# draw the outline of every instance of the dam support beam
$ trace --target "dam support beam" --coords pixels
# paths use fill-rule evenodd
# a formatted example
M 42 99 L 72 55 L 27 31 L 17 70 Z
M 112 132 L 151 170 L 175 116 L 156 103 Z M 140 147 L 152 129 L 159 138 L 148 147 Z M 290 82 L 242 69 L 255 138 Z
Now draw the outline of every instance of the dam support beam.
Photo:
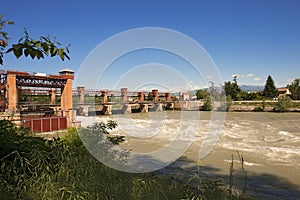
M 104 115 L 111 115 L 112 113 L 112 105 L 105 105 L 104 104 L 103 109 L 102 111 Z
M 125 114 L 132 113 L 131 107 L 132 106 L 128 104 L 124 104 L 122 109 L 122 113 Z
M 140 104 L 140 112 L 145 113 L 147 113 L 149 109 L 149 108 L 148 104 Z

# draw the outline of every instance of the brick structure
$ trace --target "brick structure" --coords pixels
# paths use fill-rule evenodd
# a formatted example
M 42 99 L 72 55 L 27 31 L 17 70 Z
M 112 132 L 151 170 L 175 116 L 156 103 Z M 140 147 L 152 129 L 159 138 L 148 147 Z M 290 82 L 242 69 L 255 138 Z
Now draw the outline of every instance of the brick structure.
M 84 104 L 85 102 L 84 98 L 85 94 L 85 87 L 83 86 L 78 86 L 77 89 L 78 99 L 79 97 L 78 102 L 80 104 Z
M 49 90 L 50 100 L 50 104 L 56 104 L 56 92 L 55 88 L 51 88 L 50 92 Z
M 66 68 L 66 69 L 60 71 L 59 74 L 63 77 L 67 79 L 65 84 L 63 88 L 62 87 L 61 100 L 61 109 L 64 111 L 73 109 L 72 108 L 72 81 L 74 78 L 74 71 L 71 70 Z
M 125 103 L 128 101 L 127 96 L 127 88 L 121 88 L 121 94 L 122 102 Z
M 102 103 L 106 103 L 108 100 L 108 92 L 106 91 L 101 91 L 102 99 Z
M 138 92 L 138 101 L 143 102 L 144 100 L 144 96 L 145 98 L 144 92 Z
M 171 101 L 171 96 L 169 92 L 168 92 L 166 93 L 165 94 L 165 100 L 167 101 Z
M 157 89 L 153 89 L 152 92 L 153 101 L 156 102 L 158 102 L 159 98 L 158 91 Z
M 6 85 L 8 93 L 8 110 L 12 112 L 16 112 L 17 111 L 18 101 L 18 94 L 16 82 L 16 75 L 14 74 L 8 74 L 7 77 L 7 85 Z

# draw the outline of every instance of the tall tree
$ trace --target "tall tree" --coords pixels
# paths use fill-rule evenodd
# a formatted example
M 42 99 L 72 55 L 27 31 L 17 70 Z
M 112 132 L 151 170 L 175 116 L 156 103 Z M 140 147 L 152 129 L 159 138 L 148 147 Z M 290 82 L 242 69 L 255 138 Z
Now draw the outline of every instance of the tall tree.
M 287 85 L 287 86 L 289 89 L 291 93 L 291 96 L 293 100 L 300 100 L 300 79 L 298 78 L 294 80 L 293 83 Z
M 202 89 L 200 89 L 196 91 L 197 100 L 198 99 L 203 99 L 208 96 L 209 96 L 209 94 L 206 90 Z
M 235 82 L 229 82 L 231 81 L 225 82 L 225 89 L 226 95 L 229 95 L 230 96 L 232 100 L 238 100 L 239 93 L 241 92 L 241 89 L 237 83 L 237 77 L 235 76 L 234 75 L 233 80 Z
M 275 83 L 271 76 L 269 75 L 267 78 L 265 86 L 263 91 L 263 95 L 268 98 L 272 98 L 277 97 L 278 93 L 278 92 L 275 86 Z

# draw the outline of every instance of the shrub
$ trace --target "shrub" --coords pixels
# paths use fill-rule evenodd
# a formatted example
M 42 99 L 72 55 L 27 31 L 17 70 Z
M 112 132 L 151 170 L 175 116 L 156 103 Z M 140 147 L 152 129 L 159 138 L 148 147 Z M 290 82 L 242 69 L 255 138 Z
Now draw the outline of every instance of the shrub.
M 286 96 L 281 96 L 283 97 L 279 97 L 278 101 L 275 106 L 275 111 L 280 112 L 285 112 L 289 110 L 287 109 L 291 107 L 291 101 L 290 97 Z
M 261 107 L 255 107 L 253 111 L 256 112 L 263 112 L 265 110 Z
M 211 111 L 212 109 L 212 98 L 210 96 L 206 96 L 208 97 L 205 97 L 204 101 L 204 105 L 202 106 L 202 110 L 207 111 Z

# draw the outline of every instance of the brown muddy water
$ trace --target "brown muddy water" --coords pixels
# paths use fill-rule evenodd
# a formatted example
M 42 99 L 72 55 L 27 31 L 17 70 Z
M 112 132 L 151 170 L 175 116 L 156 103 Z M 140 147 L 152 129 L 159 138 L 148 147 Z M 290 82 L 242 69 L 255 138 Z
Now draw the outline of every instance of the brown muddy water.
M 247 192 L 254 195 L 260 199 L 300 199 L 300 113 L 275 113 L 263 112 L 259 113 L 249 112 L 233 113 L 235 112 L 224 113 L 224 121 L 218 117 L 218 125 L 214 126 L 215 120 L 209 112 L 186 111 L 182 112 L 178 111 L 165 111 L 167 112 L 147 113 L 136 113 L 128 115 L 103 116 L 91 117 L 78 117 L 84 126 L 96 121 L 106 121 L 110 119 L 114 120 L 118 123 L 119 127 L 110 133 L 125 135 L 127 140 L 121 145 L 121 148 L 130 150 L 135 153 L 147 154 L 158 150 L 171 143 L 174 138 L 177 140 L 187 140 L 191 141 L 188 146 L 175 162 L 160 170 L 160 172 L 174 175 L 183 180 L 198 171 L 206 176 L 220 178 L 226 183 L 229 178 L 229 169 L 232 157 L 233 155 L 234 163 L 234 183 L 241 190 L 246 182 Z M 213 147 L 204 158 L 199 158 L 199 151 L 206 147 L 209 150 L 204 144 L 206 140 L 211 142 Z M 238 155 L 243 156 L 246 179 L 243 172 L 241 174 L 242 169 L 240 160 Z M 182 134 L 186 128 L 192 126 L 194 135 L 187 132 Z M 213 139 L 209 137 L 212 135 Z

